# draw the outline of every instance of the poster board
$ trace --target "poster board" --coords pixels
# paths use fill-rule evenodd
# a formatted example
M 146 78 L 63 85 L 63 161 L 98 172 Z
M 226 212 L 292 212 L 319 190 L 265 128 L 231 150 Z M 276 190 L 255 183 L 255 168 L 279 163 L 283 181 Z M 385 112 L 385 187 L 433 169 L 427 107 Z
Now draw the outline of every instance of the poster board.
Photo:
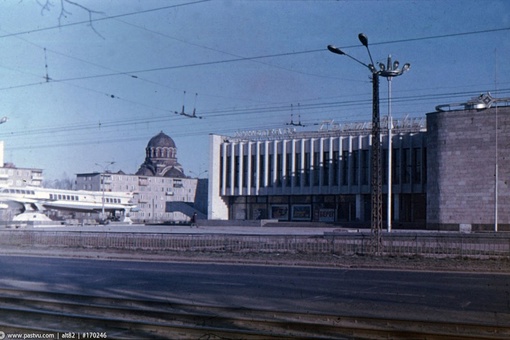
M 271 206 L 271 218 L 273 219 L 284 220 L 288 220 L 289 218 L 289 212 L 288 205 L 276 204 L 272 205 Z
M 293 205 L 292 208 L 292 220 L 301 221 L 310 221 L 311 219 L 311 205 L 307 205 L 303 204 L 304 205 Z

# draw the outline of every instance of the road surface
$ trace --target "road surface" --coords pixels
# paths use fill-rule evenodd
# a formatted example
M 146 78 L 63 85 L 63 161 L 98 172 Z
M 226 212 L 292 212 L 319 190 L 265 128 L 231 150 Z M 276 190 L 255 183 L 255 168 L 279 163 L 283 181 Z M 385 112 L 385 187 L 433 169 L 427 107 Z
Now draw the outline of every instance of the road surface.
M 386 317 L 390 318 L 479 323 L 510 327 L 510 274 L 493 274 L 426 272 L 321 268 L 257 266 L 245 265 L 174 263 L 53 258 L 25 256 L 0 256 L 0 288 L 7 288 L 123 298 L 159 300 L 206 305 L 271 309 L 280 311 L 315 312 L 349 316 Z

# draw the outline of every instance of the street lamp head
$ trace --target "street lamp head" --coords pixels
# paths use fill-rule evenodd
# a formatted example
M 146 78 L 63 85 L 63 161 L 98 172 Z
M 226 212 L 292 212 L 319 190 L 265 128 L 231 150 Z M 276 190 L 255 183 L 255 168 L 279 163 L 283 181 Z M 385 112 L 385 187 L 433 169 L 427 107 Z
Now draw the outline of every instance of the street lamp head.
M 333 45 L 328 45 L 327 48 L 330 52 L 340 55 L 344 55 L 355 61 L 360 64 L 370 69 L 372 73 L 373 73 L 375 69 L 373 66 L 374 65 L 368 65 L 355 58 Z
M 368 47 L 368 40 L 367 36 L 363 33 L 360 33 L 358 36 L 359 39 L 362 44 L 366 47 Z
M 110 165 L 112 165 L 116 163 L 115 161 L 108 161 L 110 162 L 106 162 L 103 164 L 99 163 L 95 163 L 95 165 L 101 167 L 101 168 L 103 171 L 104 172 L 109 172 L 109 169 L 108 169 Z
M 345 55 L 345 53 L 341 50 L 340 49 L 333 45 L 328 45 L 327 47 L 330 52 L 341 55 Z
M 379 63 L 380 71 L 378 71 L 379 75 L 380 75 L 389 79 L 393 77 L 399 76 L 403 74 L 404 72 L 408 71 L 410 67 L 409 63 L 404 64 L 404 66 L 400 69 L 399 67 L 400 63 L 396 60 L 392 62 L 392 60 L 391 55 L 389 55 L 387 60 L 387 64 L 386 65 L 383 63 Z
M 359 39 L 362 44 L 366 47 L 371 63 L 369 66 L 369 68 L 373 74 L 374 73 L 376 72 L 375 64 L 371 55 L 371 53 L 368 46 L 368 38 L 364 33 L 360 33 L 358 36 Z

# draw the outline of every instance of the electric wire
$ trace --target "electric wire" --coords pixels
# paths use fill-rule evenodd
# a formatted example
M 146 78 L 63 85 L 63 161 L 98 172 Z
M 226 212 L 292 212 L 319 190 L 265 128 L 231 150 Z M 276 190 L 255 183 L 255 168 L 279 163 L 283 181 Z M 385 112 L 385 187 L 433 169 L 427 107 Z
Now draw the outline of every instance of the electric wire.
M 145 117 L 120 121 L 117 120 L 105 121 L 98 123 L 88 123 L 46 127 L 1 133 L 0 137 L 9 138 L 44 135 L 51 135 L 55 138 L 60 135 L 71 135 L 76 137 L 76 132 L 81 131 L 94 131 L 94 135 L 89 136 L 95 140 L 86 140 L 79 143 L 82 144 L 92 144 L 97 143 L 95 134 L 99 128 L 105 130 L 114 128 L 127 127 L 130 131 L 133 126 L 166 122 L 176 119 L 175 115 L 168 114 L 149 118 Z M 275 106 L 273 107 L 267 107 L 262 110 L 255 111 L 233 112 L 218 112 L 213 116 L 218 117 L 223 117 L 245 115 L 253 115 L 253 117 L 260 125 L 260 114 L 272 114 L 284 112 L 289 112 L 289 107 L 283 106 Z M 426 95 L 399 97 L 392 99 L 398 102 L 413 102 L 417 100 L 434 100 L 437 104 L 437 100 L 443 98 L 464 98 L 471 93 L 459 92 L 436 95 Z M 360 106 L 360 101 L 350 101 L 348 102 L 337 102 L 303 105 L 299 105 L 302 111 L 314 110 L 318 108 L 322 111 L 326 108 L 332 108 L 356 106 Z M 196 136 L 211 133 L 209 125 L 204 129 L 195 129 L 191 132 L 187 129 L 181 134 L 178 133 L 174 136 Z M 76 142 L 65 143 L 60 142 L 56 143 L 42 144 L 27 146 L 21 146 L 8 149 L 21 149 L 25 148 L 57 146 L 67 146 L 76 145 Z M 276 128 L 274 124 L 267 125 L 250 126 L 251 129 Z M 238 128 L 220 128 L 217 133 L 229 131 L 238 131 Z M 367 99 L 361 104 L 365 104 L 367 108 L 371 105 L 371 100 Z M 505 89 L 500 89 L 500 93 L 510 93 L 510 88 Z M 132 137 L 122 138 L 122 142 L 132 140 Z M 318 121 L 305 121 L 311 125 L 316 124 Z M 356 118 L 356 115 L 350 118 Z
M 114 15 L 109 16 L 101 18 L 92 18 L 89 20 L 87 20 L 76 22 L 45 27 L 24 31 L 0 35 L 0 38 L 6 38 L 15 36 L 20 35 L 31 34 L 51 30 L 86 24 L 89 24 L 95 22 L 103 21 L 129 16 L 145 14 L 153 12 L 171 9 L 208 2 L 211 0 L 199 0 L 185 3 L 166 6 L 133 12 L 126 13 Z
M 167 70 L 203 66 L 244 61 L 258 61 L 262 59 L 284 57 L 311 53 L 324 52 L 324 48 L 248 57 L 237 56 L 232 54 L 235 58 L 153 68 L 130 71 L 113 71 L 109 73 L 62 79 L 51 79 L 51 82 L 68 82 L 96 78 L 125 75 L 135 78 L 139 77 L 135 74 Z M 204 112 L 209 118 L 270 113 L 288 112 L 289 105 L 282 105 L 239 109 L 223 109 Z M 84 131 L 98 128 L 98 123 L 86 123 L 81 125 L 65 126 L 27 130 L 0 135 L 12 137 L 18 136 L 54 134 L 64 131 Z M 367 106 L 371 104 L 370 97 L 362 99 L 315 103 L 300 107 L 305 111 L 361 106 Z M 510 26 L 504 28 L 456 33 L 425 37 L 412 38 L 381 42 L 371 43 L 371 45 L 377 45 L 418 41 L 432 39 L 440 39 L 473 34 L 488 33 L 510 30 Z M 472 92 L 466 92 L 404 96 L 393 98 L 394 102 L 408 103 L 419 101 L 435 100 L 445 98 L 463 97 L 468 94 L 474 94 Z M 120 122 L 116 121 L 107 121 L 99 123 L 99 127 L 104 129 L 141 124 L 168 121 L 172 115 L 152 118 L 142 118 Z M 93 20 L 97 21 L 118 18 L 125 16 L 144 13 L 181 6 L 200 3 L 205 1 L 197 1 L 184 4 L 175 5 L 133 13 L 121 14 Z M 89 23 L 89 20 L 77 23 L 73 23 L 0 36 L 2 38 L 75 25 Z M 0 89 L 5 90 L 40 85 L 44 85 L 44 81 L 17 85 Z M 506 93 L 510 89 L 499 89 L 500 93 Z M 110 139 L 124 141 L 132 139 L 123 137 L 122 139 Z M 61 142 L 53 146 L 63 146 Z M 348 46 L 342 48 L 359 47 L 357 46 Z M 92 143 L 86 140 L 82 143 Z M 95 91 L 102 94 L 105 92 Z M 83 87 L 81 88 L 91 90 Z
M 157 67 L 144 69 L 124 71 L 114 72 L 92 75 L 59 79 L 54 79 L 53 82 L 64 82 L 91 79 L 124 75 L 128 75 L 133 78 L 137 78 L 137 74 L 162 71 L 196 67 L 203 66 L 207 66 L 244 61 L 251 61 L 263 59 L 284 57 L 308 54 L 320 52 L 325 52 L 324 48 L 312 49 L 308 50 L 287 52 L 247 57 L 239 57 L 228 59 L 198 62 L 186 64 Z M 440 39 L 450 37 L 455 37 L 467 35 L 496 32 L 510 30 L 510 26 L 504 28 L 494 29 L 457 33 L 415 38 L 409 38 L 376 43 L 371 43 L 371 45 L 377 45 L 398 43 L 434 39 Z M 39 83 L 31 83 L 33 84 L 20 85 L 11 88 L 15 88 L 26 86 L 39 85 Z M 12 89 L 8 87 L 6 88 L 0 88 L 0 90 Z M 358 46 L 349 46 L 352 47 L 360 47 Z M 350 48 L 349 47 L 341 47 L 343 48 Z

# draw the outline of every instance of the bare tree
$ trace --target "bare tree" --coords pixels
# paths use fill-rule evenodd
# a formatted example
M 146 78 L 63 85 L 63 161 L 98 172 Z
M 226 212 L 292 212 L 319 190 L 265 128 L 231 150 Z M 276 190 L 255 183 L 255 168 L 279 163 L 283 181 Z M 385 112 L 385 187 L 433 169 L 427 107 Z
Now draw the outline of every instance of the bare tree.
M 47 180 L 43 181 L 43 187 L 48 188 L 59 189 L 72 190 L 74 186 L 74 183 L 72 179 L 68 176 L 66 172 L 65 172 L 61 175 L 60 179 L 51 180 Z
M 77 2 L 69 0 L 57 0 L 59 4 L 58 5 L 59 14 L 58 18 L 59 26 L 62 24 L 62 20 L 73 14 L 70 9 L 74 7 L 86 12 L 87 12 L 89 20 L 88 21 L 91 28 L 97 35 L 104 39 L 104 38 L 95 28 L 93 24 L 95 14 L 105 14 L 102 12 L 94 10 Z M 53 1 L 49 0 L 42 1 L 40 0 L 36 0 L 41 7 L 41 15 L 44 15 L 45 12 L 51 12 L 52 8 L 56 6 Z

